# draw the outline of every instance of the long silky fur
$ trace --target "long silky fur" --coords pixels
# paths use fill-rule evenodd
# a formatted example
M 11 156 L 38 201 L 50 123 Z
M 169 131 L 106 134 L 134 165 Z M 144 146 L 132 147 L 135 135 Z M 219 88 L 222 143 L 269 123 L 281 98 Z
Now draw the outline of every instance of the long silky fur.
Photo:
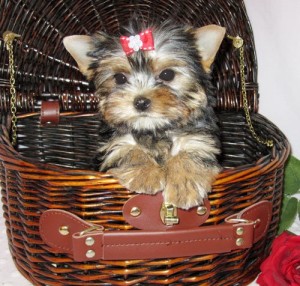
M 112 136 L 102 143 L 97 158 L 101 171 L 116 170 L 114 174 L 121 177 L 130 185 L 136 175 L 131 169 L 140 166 L 153 164 L 155 172 L 160 175 L 156 168 L 163 168 L 172 156 L 176 164 L 189 179 L 191 167 L 198 181 L 190 178 L 190 182 L 198 189 L 200 196 L 205 197 L 205 188 L 212 183 L 209 179 L 201 186 L 201 175 L 204 181 L 210 176 L 214 177 L 220 171 L 217 158 L 220 151 L 219 131 L 216 116 L 214 112 L 215 100 L 215 89 L 212 84 L 210 74 L 206 72 L 201 64 L 201 57 L 197 49 L 194 29 L 167 21 L 159 25 L 150 26 L 153 32 L 155 44 L 155 51 L 149 52 L 138 51 L 125 58 L 119 39 L 120 35 L 112 36 L 101 32 L 93 35 L 93 51 L 87 55 L 93 59 L 89 67 L 96 87 L 96 93 L 100 99 L 99 111 L 102 116 L 102 120 L 112 129 Z M 155 95 L 161 98 L 162 102 L 155 103 L 151 116 L 139 118 L 138 112 L 134 109 L 130 97 L 138 96 L 139 90 L 143 94 L 149 94 L 157 101 Z M 156 65 L 165 62 L 167 67 L 168 62 L 176 62 L 174 69 L 178 69 L 178 80 L 169 84 L 155 80 L 153 76 Z M 133 21 L 127 28 L 122 29 L 122 35 L 135 35 L 149 27 L 141 21 Z M 192 191 L 186 195 L 190 198 L 185 202 L 184 194 L 176 194 L 178 203 L 185 208 L 201 203 L 201 199 L 196 198 Z M 116 86 L 113 78 L 116 71 L 126 72 L 132 76 L 131 82 L 121 87 Z M 181 150 L 187 154 L 183 156 L 187 161 L 187 165 L 181 164 L 180 160 L 175 158 Z M 163 187 L 165 178 L 161 177 L 161 181 L 157 183 L 149 178 L 149 185 L 154 184 L 158 188 Z M 166 199 L 175 200 L 170 193 Z M 202 176 L 197 170 L 200 165 Z M 170 175 L 173 180 L 177 178 Z M 144 154 L 140 152 L 146 150 Z

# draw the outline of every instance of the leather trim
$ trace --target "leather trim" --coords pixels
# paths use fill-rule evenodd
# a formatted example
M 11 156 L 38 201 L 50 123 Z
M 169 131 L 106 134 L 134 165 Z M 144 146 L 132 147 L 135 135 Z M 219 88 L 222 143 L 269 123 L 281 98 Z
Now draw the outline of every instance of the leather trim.
M 206 221 L 209 216 L 210 212 L 210 204 L 208 198 L 204 202 L 204 206 L 208 209 L 204 215 L 198 215 L 197 212 L 198 207 L 192 208 L 188 210 L 177 209 L 177 216 L 179 219 L 179 223 L 171 226 L 168 226 L 163 223 L 160 216 L 160 212 L 163 202 L 163 197 L 161 192 L 153 196 L 142 194 L 137 195 L 131 198 L 124 204 L 123 209 L 123 216 L 128 223 L 134 227 L 138 229 L 149 230 L 164 230 L 185 229 L 200 226 Z M 141 210 L 141 214 L 135 217 L 131 215 L 131 210 L 135 207 Z
M 57 101 L 43 101 L 41 105 L 41 114 L 40 119 L 41 125 L 56 125 L 59 123 L 60 109 L 59 105 L 59 101 L 55 100 Z
M 251 207 L 243 210 L 239 213 L 237 215 L 233 215 L 225 219 L 227 220 L 224 221 L 228 222 L 233 219 L 241 219 L 246 218 L 247 220 L 251 220 L 255 222 L 254 235 L 254 243 L 260 240 L 266 233 L 268 229 L 269 224 L 271 220 L 272 212 L 272 205 L 271 203 L 267 204 L 263 201 L 257 203 Z
M 263 201 L 249 207 L 234 215 L 227 218 L 224 224 L 210 226 L 196 227 L 187 229 L 150 231 L 146 230 L 116 231 L 106 231 L 100 226 L 93 225 L 70 213 L 62 210 L 48 210 L 41 215 L 40 222 L 40 234 L 44 242 L 51 247 L 54 253 L 67 253 L 73 256 L 74 261 L 113 260 L 144 259 L 167 258 L 192 256 L 196 255 L 215 254 L 228 252 L 235 250 L 249 248 L 257 241 L 265 236 L 268 229 L 271 217 L 272 205 L 269 201 Z M 69 235 L 61 235 L 58 229 L 62 226 L 68 226 Z M 84 231 L 89 228 L 91 231 Z M 91 240 L 93 243 L 86 243 Z
M 50 246 L 56 249 L 60 253 L 72 253 L 72 234 L 79 233 L 84 230 L 92 227 L 92 225 L 80 219 L 75 215 L 71 213 L 60 210 L 54 210 L 49 210 L 43 213 L 40 219 L 40 234 L 44 241 Z M 69 234 L 67 235 L 60 235 L 59 229 L 65 226 L 68 228 Z

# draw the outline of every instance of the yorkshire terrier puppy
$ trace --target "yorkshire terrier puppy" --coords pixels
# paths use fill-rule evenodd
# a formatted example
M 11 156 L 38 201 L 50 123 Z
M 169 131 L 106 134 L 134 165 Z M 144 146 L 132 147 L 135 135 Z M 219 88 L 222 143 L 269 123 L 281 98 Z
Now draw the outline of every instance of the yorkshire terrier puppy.
M 225 34 L 225 29 L 216 25 L 210 25 L 196 29 L 166 22 L 158 26 L 142 28 L 136 23 L 128 27 L 120 38 L 100 32 L 91 36 L 81 35 L 67 36 L 63 41 L 66 48 L 76 61 L 81 72 L 90 80 L 94 81 L 97 95 L 100 99 L 99 110 L 103 119 L 114 131 L 112 138 L 99 149 L 102 157 L 100 171 L 108 171 L 119 179 L 120 183 L 130 190 L 137 193 L 152 194 L 163 191 L 164 202 L 186 209 L 202 204 L 220 170 L 217 159 L 220 149 L 216 119 L 213 109 L 214 102 L 213 87 L 211 83 L 210 69 Z

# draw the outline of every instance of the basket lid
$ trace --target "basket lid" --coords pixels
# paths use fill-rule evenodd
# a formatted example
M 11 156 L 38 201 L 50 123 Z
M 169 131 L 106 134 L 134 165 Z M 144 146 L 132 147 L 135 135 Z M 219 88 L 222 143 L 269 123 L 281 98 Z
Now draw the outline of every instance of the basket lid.
M 78 70 L 73 60 L 64 48 L 62 42 L 63 36 L 75 34 L 90 34 L 96 31 L 101 30 L 111 33 L 118 33 L 120 27 L 126 24 L 131 15 L 137 11 L 146 20 L 152 21 L 153 19 L 164 20 L 171 17 L 179 22 L 197 27 L 209 24 L 216 24 L 226 27 L 228 34 L 244 38 L 246 86 L 249 106 L 252 111 L 257 111 L 258 103 L 257 66 L 253 35 L 243 0 L 194 0 L 180 1 L 168 0 L 162 1 L 158 0 L 150 1 L 125 0 L 119 1 L 109 0 L 92 2 L 67 0 L 54 2 L 50 1 L 25 0 L 9 1 L 1 1 L 1 22 L 2 32 L 10 30 L 21 35 L 14 47 L 16 70 L 17 106 L 18 112 L 29 112 L 38 110 L 41 100 L 59 98 L 62 111 L 93 111 L 97 109 L 97 99 L 93 94 L 94 88 Z M 239 110 L 243 108 L 243 104 L 240 89 L 239 53 L 232 46 L 230 40 L 225 39 L 222 45 L 215 62 L 212 74 L 217 91 L 217 110 Z M 0 84 L 0 110 L 9 111 L 9 79 L 8 58 L 3 39 L 1 39 L 0 44 L 1 53 L 0 64 L 1 79 Z

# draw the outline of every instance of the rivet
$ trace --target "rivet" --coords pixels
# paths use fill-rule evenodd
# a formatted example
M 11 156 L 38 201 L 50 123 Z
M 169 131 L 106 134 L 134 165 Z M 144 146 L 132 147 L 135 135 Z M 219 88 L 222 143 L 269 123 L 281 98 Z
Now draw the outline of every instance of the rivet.
M 68 235 L 69 233 L 69 227 L 67 226 L 61 226 L 59 229 L 59 233 L 64 236 Z
M 238 238 L 236 241 L 236 245 L 238 246 L 242 246 L 244 243 L 244 239 L 242 238 Z
M 132 207 L 131 211 L 130 212 L 131 216 L 136 217 L 140 215 L 141 213 L 141 212 L 140 208 L 136 207 Z
M 207 211 L 207 207 L 203 206 L 199 206 L 197 209 L 197 214 L 203 216 L 201 215 L 205 215 Z
M 95 255 L 95 251 L 91 250 L 88 250 L 86 253 L 86 257 L 89 258 L 93 258 Z
M 236 234 L 239 235 L 243 235 L 244 233 L 244 228 L 242 227 L 238 227 L 236 231 Z
M 93 237 L 87 237 L 85 241 L 85 243 L 87 246 L 91 246 L 94 245 L 95 241 Z

